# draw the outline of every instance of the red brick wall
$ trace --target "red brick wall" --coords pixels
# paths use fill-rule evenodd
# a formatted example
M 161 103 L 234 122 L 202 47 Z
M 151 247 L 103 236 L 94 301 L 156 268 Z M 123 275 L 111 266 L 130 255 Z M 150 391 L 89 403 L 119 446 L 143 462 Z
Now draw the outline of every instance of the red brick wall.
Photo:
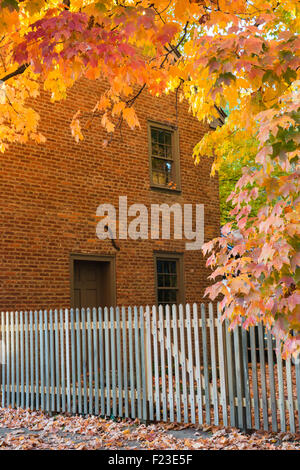
M 70 254 L 116 254 L 116 291 L 118 305 L 155 303 L 155 290 L 153 250 L 184 252 L 185 282 L 185 296 L 187 302 L 200 301 L 208 283 L 204 260 L 201 251 L 185 251 L 185 241 L 172 240 L 116 240 L 121 249 L 117 253 L 109 240 L 101 241 L 96 236 L 96 208 L 105 201 L 118 207 L 118 195 L 128 195 L 128 204 L 142 203 L 148 206 L 152 203 L 203 203 L 205 207 L 205 241 L 219 234 L 219 213 L 218 180 L 210 177 L 210 159 L 203 159 L 198 167 L 193 164 L 192 149 L 207 129 L 189 114 L 187 102 L 179 104 L 178 121 L 180 145 L 181 194 L 150 190 L 147 125 L 148 119 L 176 125 L 175 96 L 171 95 L 160 98 L 153 98 L 145 92 L 138 99 L 136 107 L 141 129 L 131 130 L 124 124 L 121 138 L 118 132 L 109 147 L 103 149 L 102 142 L 106 134 L 97 119 L 85 133 L 85 140 L 77 144 L 71 135 L 69 126 L 71 118 L 78 109 L 91 110 L 99 95 L 99 83 L 82 81 L 71 90 L 66 101 L 51 104 L 47 94 L 33 104 L 41 114 L 40 128 L 48 140 L 42 145 L 14 145 L 1 158 L 0 183 L 1 194 L 0 213 L 1 230 L 0 245 L 0 310 L 57 307 L 66 307 L 70 305 Z

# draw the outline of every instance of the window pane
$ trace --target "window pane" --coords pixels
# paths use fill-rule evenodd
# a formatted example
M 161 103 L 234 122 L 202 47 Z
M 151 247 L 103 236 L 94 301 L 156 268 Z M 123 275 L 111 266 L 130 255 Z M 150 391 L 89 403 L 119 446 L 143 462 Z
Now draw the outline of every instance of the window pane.
M 152 155 L 160 157 L 165 158 L 165 149 L 163 145 L 160 145 L 156 143 L 152 143 Z
M 152 171 L 153 181 L 157 184 L 161 184 L 165 185 L 172 181 L 173 166 L 172 162 L 166 161 L 156 158 L 152 158 Z
M 157 260 L 157 271 L 158 273 L 162 273 L 163 271 L 163 262 L 161 260 Z
M 165 146 L 161 144 L 159 144 L 158 147 L 158 153 L 157 155 L 161 157 L 165 157 Z
M 164 291 L 162 290 L 158 290 L 158 302 L 160 303 L 164 302 Z
M 165 142 L 165 132 L 163 131 L 159 131 L 159 133 L 158 140 L 160 144 L 164 144 Z
M 169 264 L 169 268 L 170 272 L 169 270 L 170 273 L 175 273 L 176 275 L 176 263 L 177 265 L 176 261 L 170 261 Z
M 177 287 L 177 276 L 175 275 L 170 275 L 169 278 L 170 282 L 170 286 L 173 287 Z
M 164 303 L 176 303 L 177 301 L 177 290 L 164 290 Z
M 158 283 L 157 281 L 158 287 L 164 287 L 164 276 L 160 274 L 158 274 Z
M 171 146 L 166 145 L 165 148 L 165 158 L 172 159 L 172 150 Z
M 164 261 L 164 266 L 163 264 L 164 270 L 162 271 L 166 274 L 169 274 L 170 270 L 169 272 L 169 263 L 168 261 Z
M 165 143 L 170 146 L 171 146 L 171 132 L 166 132 L 165 135 Z
M 154 128 L 151 128 L 151 135 L 152 141 L 157 142 L 158 140 L 158 130 Z

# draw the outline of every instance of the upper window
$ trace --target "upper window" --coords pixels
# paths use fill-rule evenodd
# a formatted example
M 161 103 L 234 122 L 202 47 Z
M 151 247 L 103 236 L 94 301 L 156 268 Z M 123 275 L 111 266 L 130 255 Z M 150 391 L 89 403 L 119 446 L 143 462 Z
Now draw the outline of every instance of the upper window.
M 170 127 L 153 123 L 154 124 L 149 124 L 149 141 L 151 174 L 151 185 L 155 187 L 169 189 L 180 189 L 179 168 L 178 135 L 177 137 L 177 131 Z

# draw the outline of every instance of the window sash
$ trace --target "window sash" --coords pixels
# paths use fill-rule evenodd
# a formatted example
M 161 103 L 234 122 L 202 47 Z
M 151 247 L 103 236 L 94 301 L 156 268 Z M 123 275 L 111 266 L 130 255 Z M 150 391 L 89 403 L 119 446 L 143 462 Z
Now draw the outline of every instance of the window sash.
M 180 300 L 182 292 L 181 279 L 180 258 L 174 257 L 161 257 L 158 255 L 155 262 L 156 272 L 156 276 L 157 300 L 158 304 L 165 305 L 178 304 Z M 175 280 L 175 284 L 169 286 L 165 285 L 159 285 L 159 277 L 162 284 L 166 284 L 168 278 L 171 285 L 172 280 Z M 172 269 L 166 264 L 171 263 L 175 263 L 175 268 Z M 171 300 L 158 300 L 161 299 L 165 299 L 167 295 Z M 158 271 L 158 264 L 161 263 L 160 268 L 161 271 Z
M 180 173 L 179 150 L 179 144 L 178 140 L 177 129 L 171 125 L 157 123 L 154 121 L 148 120 L 148 141 L 149 149 L 150 179 L 152 188 L 157 188 L 180 191 Z M 165 133 L 165 138 L 161 135 Z M 155 149 L 154 146 L 158 146 Z M 164 163 L 166 166 L 164 169 Z

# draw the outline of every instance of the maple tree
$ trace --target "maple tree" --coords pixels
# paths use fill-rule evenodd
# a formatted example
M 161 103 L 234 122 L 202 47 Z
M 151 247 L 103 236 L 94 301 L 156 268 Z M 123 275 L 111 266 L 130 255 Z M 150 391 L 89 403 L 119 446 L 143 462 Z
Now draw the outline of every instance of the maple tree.
M 82 77 L 94 80 L 99 78 L 107 80 L 107 91 L 97 99 L 88 119 L 100 118 L 109 135 L 124 122 L 132 128 L 139 125 L 133 104 L 144 89 L 155 96 L 171 92 L 189 101 L 191 112 L 200 120 L 209 120 L 218 117 L 218 109 L 227 106 L 230 110 L 223 126 L 207 134 L 195 148 L 195 162 L 205 155 L 214 155 L 212 173 L 219 170 L 226 150 L 228 162 L 233 162 L 243 142 L 253 142 L 254 166 L 247 165 L 229 198 L 233 208 L 230 216 L 234 218 L 240 234 L 236 237 L 232 220 L 223 227 L 222 236 L 204 245 L 204 253 L 212 252 L 206 263 L 214 268 L 212 277 L 216 282 L 206 290 L 212 299 L 223 293 L 221 306 L 232 327 L 243 321 L 245 327 L 255 324 L 262 319 L 283 341 L 285 354 L 296 353 L 300 350 L 299 265 L 299 69 L 299 3 L 294 0 L 157 0 L 124 1 L 110 0 L 30 1 L 2 0 L 0 4 L 0 78 L 2 82 L 0 112 L 0 150 L 4 151 L 11 142 L 26 142 L 29 138 L 42 143 L 43 137 L 38 131 L 39 114 L 30 107 L 28 98 L 37 96 L 41 87 L 50 92 L 52 101 L 63 99 L 72 85 Z M 80 109 L 71 122 L 71 130 L 77 142 L 83 138 Z M 252 210 L 263 191 L 265 199 L 257 212 Z M 246 144 L 241 151 L 246 161 L 249 148 Z M 227 244 L 235 245 L 229 254 Z M 226 283 L 217 279 L 226 276 Z

